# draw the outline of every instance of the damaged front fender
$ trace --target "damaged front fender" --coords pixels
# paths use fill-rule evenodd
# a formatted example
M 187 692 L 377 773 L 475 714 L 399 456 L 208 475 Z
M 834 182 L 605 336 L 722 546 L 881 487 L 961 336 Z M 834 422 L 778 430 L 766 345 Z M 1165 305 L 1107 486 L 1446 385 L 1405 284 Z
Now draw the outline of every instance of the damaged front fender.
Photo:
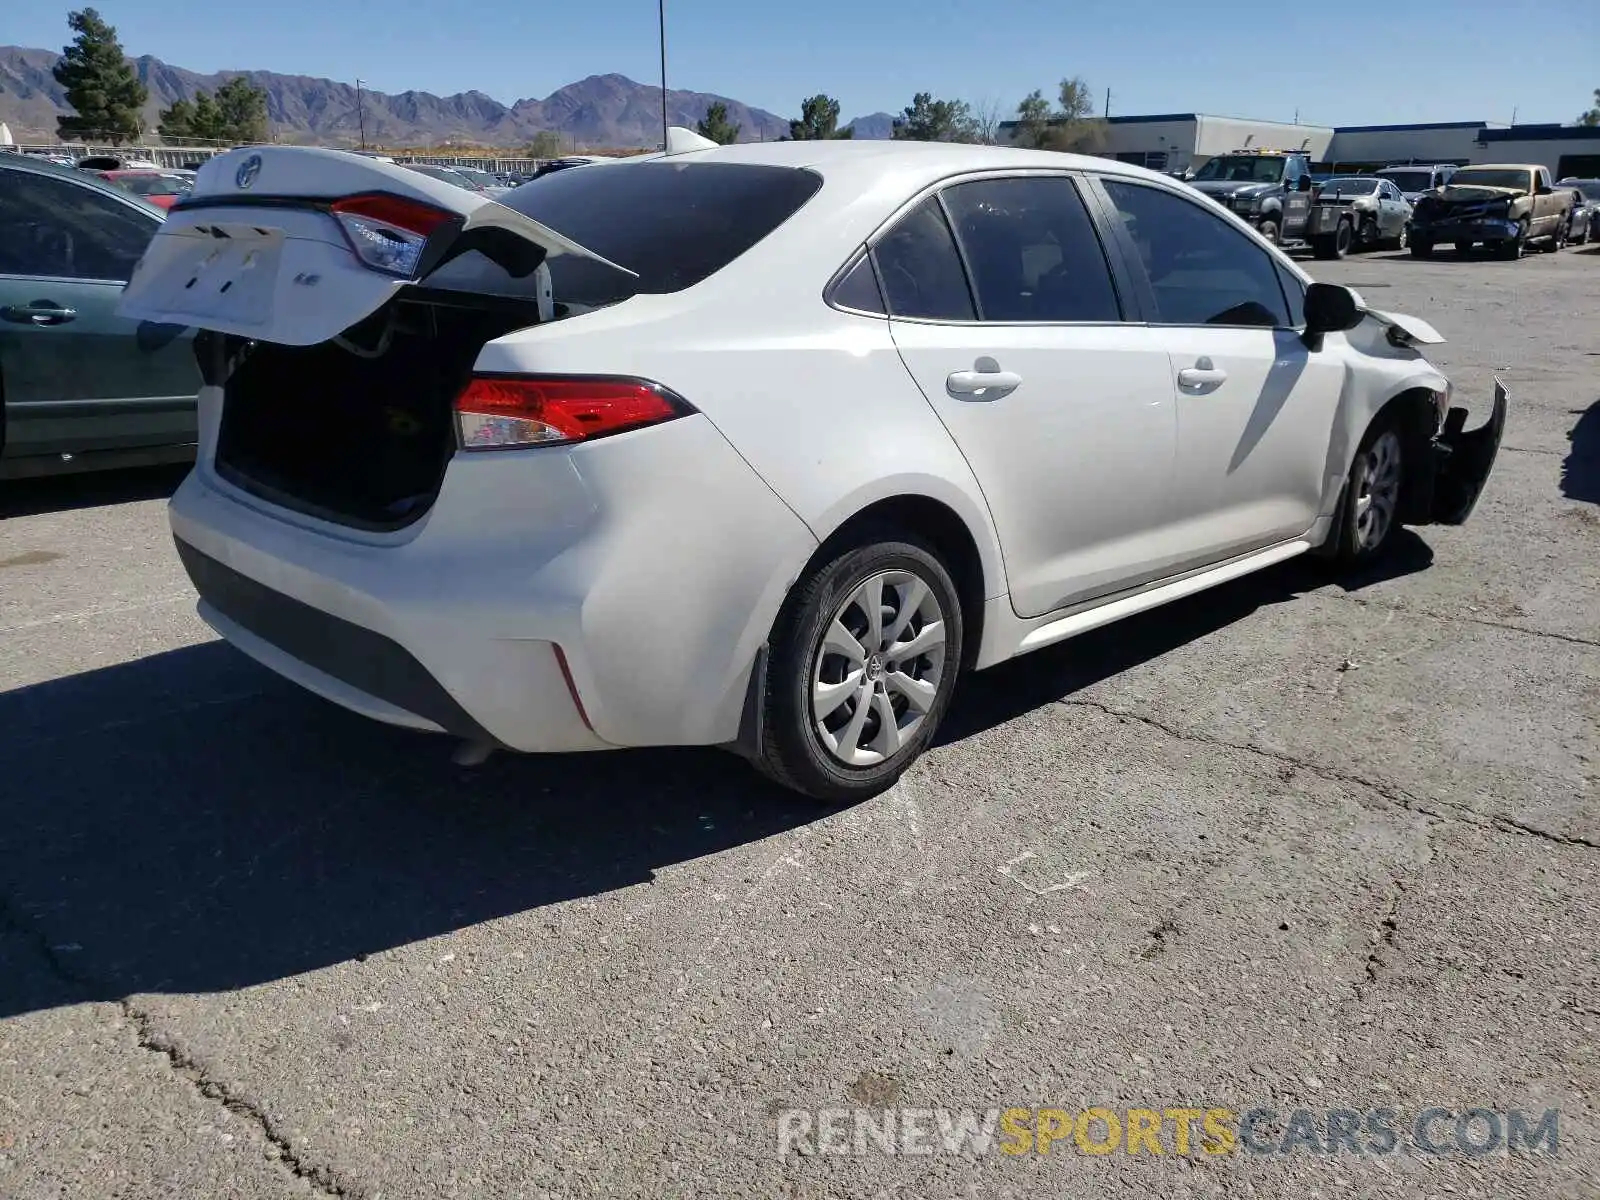
M 1502 439 L 1508 405 L 1508 394 L 1500 380 L 1495 378 L 1493 412 L 1483 425 L 1471 431 L 1465 429 L 1467 409 L 1453 406 L 1447 413 L 1443 428 L 1433 442 L 1433 493 L 1429 511 L 1429 523 L 1462 525 L 1471 515 L 1492 470 Z

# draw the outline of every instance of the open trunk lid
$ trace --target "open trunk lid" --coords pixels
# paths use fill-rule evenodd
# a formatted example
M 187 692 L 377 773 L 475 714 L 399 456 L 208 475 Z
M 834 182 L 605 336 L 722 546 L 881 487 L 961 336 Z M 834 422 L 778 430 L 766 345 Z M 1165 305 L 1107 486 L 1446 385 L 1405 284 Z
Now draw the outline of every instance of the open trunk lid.
M 627 276 L 634 274 L 535 220 L 486 197 L 390 163 L 343 151 L 297 147 L 254 147 L 215 156 L 199 170 L 194 191 L 173 209 L 142 257 L 118 305 L 119 314 L 138 321 L 194 327 L 287 345 L 310 346 L 330 339 L 374 313 L 402 289 L 463 252 L 477 250 L 517 277 L 527 276 L 551 256 L 570 255 L 590 259 Z

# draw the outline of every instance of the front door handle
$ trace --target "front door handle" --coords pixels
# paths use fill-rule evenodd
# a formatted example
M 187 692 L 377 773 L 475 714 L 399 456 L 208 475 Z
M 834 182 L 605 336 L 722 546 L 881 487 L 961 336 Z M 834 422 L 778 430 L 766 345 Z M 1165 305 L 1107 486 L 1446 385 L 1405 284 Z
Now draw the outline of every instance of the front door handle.
M 14 305 L 0 308 L 0 318 L 13 323 L 38 325 L 43 326 L 65 324 L 75 319 L 77 314 L 75 309 L 60 306 L 51 301 L 34 301 L 27 305 Z
M 1023 381 L 1018 373 L 1001 370 L 998 363 L 992 358 L 984 357 L 975 361 L 973 370 L 952 372 L 946 379 L 947 391 L 954 396 L 963 396 L 986 400 L 997 399 L 1015 390 Z
M 1228 373 L 1224 369 L 1216 368 L 1209 357 L 1200 357 L 1192 367 L 1181 369 L 1177 375 L 1179 385 L 1185 387 L 1198 387 L 1218 385 L 1226 381 Z

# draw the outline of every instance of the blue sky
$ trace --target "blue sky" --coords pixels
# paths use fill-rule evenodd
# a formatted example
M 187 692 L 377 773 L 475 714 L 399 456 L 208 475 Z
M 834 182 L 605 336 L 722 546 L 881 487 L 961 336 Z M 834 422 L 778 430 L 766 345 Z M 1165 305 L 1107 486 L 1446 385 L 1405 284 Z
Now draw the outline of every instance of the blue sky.
M 920 0 L 919 4 L 818 0 L 798 5 L 667 0 L 669 79 L 671 86 L 718 93 L 790 116 L 803 96 L 824 90 L 840 99 L 845 118 L 904 107 L 916 91 L 1012 106 L 1034 86 L 1052 93 L 1063 75 L 1083 74 L 1101 99 L 1110 87 L 1112 114 L 1194 111 L 1272 119 L 1337 124 L 1469 120 L 1570 121 L 1587 106 L 1600 80 L 1600 32 L 1592 8 L 1542 1 L 1428 0 L 1252 6 L 1170 0 Z M 198 71 L 255 68 L 365 82 L 376 90 L 482 91 L 504 102 L 545 94 L 586 75 L 615 71 L 646 82 L 658 78 L 656 0 L 602 0 L 589 4 L 528 0 L 290 0 L 99 0 L 101 14 L 118 27 L 125 49 Z M 64 4 L 1 0 L 0 40 L 58 50 L 67 41 Z

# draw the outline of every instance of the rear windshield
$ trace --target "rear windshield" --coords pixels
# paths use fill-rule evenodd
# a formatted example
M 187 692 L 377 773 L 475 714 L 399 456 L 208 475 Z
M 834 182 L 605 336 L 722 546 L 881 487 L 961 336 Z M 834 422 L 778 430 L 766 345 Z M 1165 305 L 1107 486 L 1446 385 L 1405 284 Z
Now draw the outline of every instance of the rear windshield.
M 1423 171 L 1384 171 L 1379 173 L 1383 177 L 1388 179 L 1404 192 L 1419 192 L 1429 190 L 1434 186 L 1431 172 Z
M 701 282 L 743 254 L 794 214 L 821 187 L 821 176 L 799 168 L 743 163 L 649 161 L 625 164 L 589 166 L 547 174 L 500 197 L 500 202 L 547 225 L 603 257 L 639 274 L 636 281 L 591 261 L 564 254 L 548 260 L 556 302 L 590 307 L 637 293 L 674 293 Z M 513 294 L 524 290 L 475 253 L 445 267 L 427 282 L 433 286 Z

